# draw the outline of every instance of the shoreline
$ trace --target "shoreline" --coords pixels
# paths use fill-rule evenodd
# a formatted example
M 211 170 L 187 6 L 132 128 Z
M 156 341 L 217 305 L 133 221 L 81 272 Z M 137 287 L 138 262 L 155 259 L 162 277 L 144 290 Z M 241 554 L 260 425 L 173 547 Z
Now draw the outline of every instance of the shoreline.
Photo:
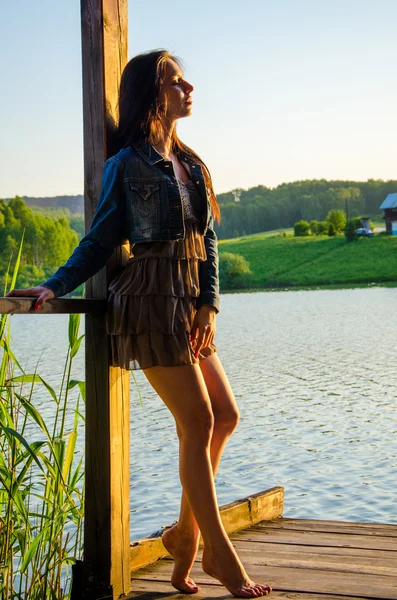
M 280 292 L 303 291 L 335 290 L 354 289 L 360 289 L 377 287 L 392 288 L 397 287 L 397 281 L 387 281 L 385 282 L 353 283 L 317 284 L 303 285 L 271 287 L 253 288 L 231 289 L 222 290 L 220 293 L 225 294 L 253 293 L 262 292 Z

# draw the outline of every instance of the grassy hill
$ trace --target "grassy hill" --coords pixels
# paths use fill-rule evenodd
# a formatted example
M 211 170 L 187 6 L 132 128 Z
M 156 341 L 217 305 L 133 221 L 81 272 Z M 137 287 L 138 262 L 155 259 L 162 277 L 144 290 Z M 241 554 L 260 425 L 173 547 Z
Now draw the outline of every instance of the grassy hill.
M 242 255 L 248 262 L 253 275 L 250 287 L 257 288 L 324 286 L 362 284 L 376 283 L 397 282 L 397 236 L 376 235 L 370 239 L 361 239 L 348 244 L 344 236 L 330 237 L 326 236 L 316 237 L 297 237 L 261 234 L 238 239 L 219 241 L 219 253 L 226 252 Z

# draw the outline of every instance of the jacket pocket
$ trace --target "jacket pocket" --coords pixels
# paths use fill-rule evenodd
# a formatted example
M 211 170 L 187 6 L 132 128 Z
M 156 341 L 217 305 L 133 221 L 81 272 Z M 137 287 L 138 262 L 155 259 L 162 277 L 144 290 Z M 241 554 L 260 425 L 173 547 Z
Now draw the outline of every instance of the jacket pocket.
M 130 198 L 133 210 L 137 211 L 143 215 L 151 215 L 159 204 L 160 200 L 160 182 L 146 181 L 144 180 L 140 181 L 134 180 L 136 181 L 129 181 L 129 188 Z

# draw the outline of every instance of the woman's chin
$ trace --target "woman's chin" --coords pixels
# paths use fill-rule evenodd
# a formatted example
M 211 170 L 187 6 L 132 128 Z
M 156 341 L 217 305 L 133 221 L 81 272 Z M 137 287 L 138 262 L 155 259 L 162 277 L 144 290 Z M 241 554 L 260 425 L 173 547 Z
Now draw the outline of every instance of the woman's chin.
M 193 108 L 192 105 L 188 104 L 185 108 L 183 112 L 183 114 L 181 114 L 181 117 L 187 117 L 191 115 L 192 113 Z

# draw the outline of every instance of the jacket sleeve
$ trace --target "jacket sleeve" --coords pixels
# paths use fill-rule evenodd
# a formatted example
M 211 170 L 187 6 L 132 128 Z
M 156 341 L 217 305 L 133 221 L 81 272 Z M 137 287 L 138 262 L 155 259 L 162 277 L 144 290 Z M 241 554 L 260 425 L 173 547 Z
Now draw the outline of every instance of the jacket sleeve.
M 211 217 L 211 222 L 204 237 L 207 259 L 200 263 L 199 270 L 200 294 L 197 300 L 197 308 L 203 305 L 213 305 L 218 313 L 220 308 L 219 293 L 219 268 L 218 245 L 216 233 L 211 225 L 213 221 Z
M 96 211 L 89 231 L 83 238 L 66 263 L 58 269 L 54 275 L 42 285 L 51 289 L 54 293 L 55 297 L 62 296 L 73 290 L 103 268 L 110 257 L 115 247 L 123 241 L 123 223 L 125 223 L 125 202 L 122 171 L 121 165 L 117 159 L 111 158 L 105 163 L 100 194 Z

